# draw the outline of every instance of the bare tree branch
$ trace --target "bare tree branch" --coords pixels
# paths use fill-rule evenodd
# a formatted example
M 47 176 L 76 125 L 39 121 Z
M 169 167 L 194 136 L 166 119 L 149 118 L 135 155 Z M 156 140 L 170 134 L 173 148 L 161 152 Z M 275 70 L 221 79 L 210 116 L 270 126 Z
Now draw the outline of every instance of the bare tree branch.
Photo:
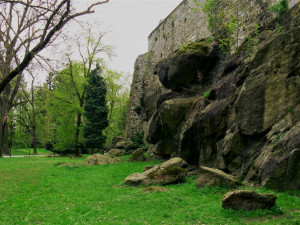
M 110 2 L 108 0 L 98 1 L 90 5 L 84 11 L 77 12 L 74 8 L 72 0 L 48 0 L 38 5 L 33 4 L 33 0 L 28 1 L 14 0 L 0 0 L 0 7 L 4 9 L 0 11 L 0 23 L 1 27 L 0 32 L 0 61 L 1 73 L 2 79 L 0 76 L 0 95 L 7 84 L 15 77 L 23 71 L 31 62 L 36 55 L 50 44 L 62 28 L 73 19 L 88 14 L 94 13 L 94 7 Z M 12 60 L 14 56 L 12 55 L 18 55 L 20 63 Z M 32 44 L 33 48 L 29 49 Z

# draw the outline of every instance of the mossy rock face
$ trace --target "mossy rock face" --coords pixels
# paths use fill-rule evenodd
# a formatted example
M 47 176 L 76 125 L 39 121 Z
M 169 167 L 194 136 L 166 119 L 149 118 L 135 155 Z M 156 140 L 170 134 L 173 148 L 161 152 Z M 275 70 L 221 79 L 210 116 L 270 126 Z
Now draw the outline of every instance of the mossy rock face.
M 193 84 L 205 82 L 205 78 L 214 66 L 218 59 L 218 53 L 216 45 L 206 43 L 202 42 L 197 42 L 195 43 L 191 43 L 181 48 L 176 52 L 169 57 L 161 61 L 156 65 L 154 70 L 154 74 L 157 74 L 163 86 L 174 91 L 180 91 L 188 87 Z
M 194 42 L 187 43 L 180 47 L 175 53 L 175 54 L 179 55 L 183 55 L 189 53 L 198 53 L 203 55 L 207 55 L 209 53 L 210 47 L 207 43 L 198 41 Z

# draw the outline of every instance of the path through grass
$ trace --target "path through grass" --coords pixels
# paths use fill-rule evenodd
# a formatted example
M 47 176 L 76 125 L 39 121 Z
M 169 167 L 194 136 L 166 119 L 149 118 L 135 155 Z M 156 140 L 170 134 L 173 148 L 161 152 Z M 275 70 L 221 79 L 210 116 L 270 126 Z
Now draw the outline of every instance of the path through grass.
M 82 166 L 58 167 L 59 163 L 66 162 L 82 163 L 84 159 L 56 158 L 9 158 L 0 160 L 0 224 L 64 224 L 106 224 L 173 224 L 249 224 L 300 224 L 300 192 L 278 193 L 277 207 L 271 210 L 264 210 L 252 212 L 235 212 L 231 210 L 224 210 L 221 206 L 221 197 L 229 190 L 218 188 L 196 188 L 194 178 L 189 178 L 185 184 L 168 185 L 169 192 L 151 193 L 142 192 L 143 188 L 137 188 L 125 187 L 121 185 L 124 178 L 134 172 L 142 172 L 144 166 L 158 162 L 122 163 L 115 165 L 93 166 L 86 167 Z M 268 190 L 259 190 L 264 193 Z

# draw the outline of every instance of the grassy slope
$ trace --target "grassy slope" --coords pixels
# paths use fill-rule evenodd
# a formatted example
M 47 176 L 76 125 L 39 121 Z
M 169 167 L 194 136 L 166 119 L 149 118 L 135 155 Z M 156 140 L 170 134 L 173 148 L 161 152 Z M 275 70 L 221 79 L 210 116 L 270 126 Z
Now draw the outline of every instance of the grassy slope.
M 275 193 L 278 195 L 277 206 L 283 211 L 283 215 L 278 215 L 278 209 L 250 212 L 237 212 L 221 209 L 221 197 L 229 190 L 217 188 L 204 188 L 200 189 L 195 187 L 195 179 L 190 179 L 184 184 L 167 186 L 170 192 L 152 193 L 143 193 L 141 188 L 132 188 L 120 186 L 124 178 L 131 173 L 143 171 L 145 165 L 153 164 L 156 162 L 123 163 L 116 165 L 93 166 L 87 167 L 80 166 L 66 167 L 57 167 L 56 165 L 62 162 L 74 162 L 81 163 L 84 159 L 52 158 L 9 158 L 0 160 L 0 224 L 112 224 L 231 224 L 300 224 L 300 192 L 293 193 L 293 195 L 285 193 Z M 260 190 L 264 193 L 268 190 Z

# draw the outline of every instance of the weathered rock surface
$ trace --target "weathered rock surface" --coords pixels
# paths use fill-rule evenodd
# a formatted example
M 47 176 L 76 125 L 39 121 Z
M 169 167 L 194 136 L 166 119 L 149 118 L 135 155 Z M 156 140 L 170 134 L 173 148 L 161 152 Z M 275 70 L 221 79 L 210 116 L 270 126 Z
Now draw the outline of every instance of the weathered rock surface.
M 119 158 L 112 158 L 106 155 L 94 154 L 96 155 L 89 156 L 83 163 L 83 165 L 87 166 L 92 165 L 98 165 L 113 164 L 117 163 L 121 161 Z
M 241 183 L 237 178 L 222 171 L 217 169 L 212 168 L 204 167 L 201 166 L 198 173 L 197 184 L 198 187 L 202 187 L 219 186 L 217 185 L 226 186 L 236 186 L 241 184 Z
M 176 134 L 180 126 L 185 119 L 185 115 L 192 106 L 197 101 L 198 97 L 193 97 L 189 98 L 179 98 L 168 100 L 163 103 L 158 110 L 153 116 L 150 121 L 149 124 L 147 140 L 151 143 L 155 143 L 163 139 L 173 139 Z
M 279 34 L 272 23 L 266 27 L 262 27 L 256 39 L 260 43 L 253 52 L 249 52 L 246 41 L 232 58 L 226 62 L 220 61 L 209 66 L 216 65 L 205 72 L 201 70 L 203 64 L 199 62 L 199 54 L 195 52 L 173 55 L 157 64 L 155 69 L 163 86 L 171 91 L 167 94 L 162 94 L 161 98 L 156 96 L 156 109 L 148 123 L 147 141 L 152 144 L 149 150 L 152 154 L 167 157 L 175 154 L 191 164 L 219 169 L 240 176 L 242 180 L 260 186 L 282 190 L 295 189 L 300 189 L 300 137 L 300 23 L 300 3 L 289 11 L 277 22 L 286 28 Z M 189 91 L 183 91 L 194 83 L 197 69 L 201 72 L 202 80 L 199 91 L 196 95 L 191 95 Z M 209 58 L 213 48 L 208 46 L 206 53 L 201 56 L 203 60 L 217 59 L 222 57 Z M 214 94 L 213 98 L 203 96 L 208 91 Z M 183 96 L 173 95 L 174 91 Z M 193 66 L 198 63 L 199 67 Z
M 276 195 L 268 193 L 266 194 L 260 194 L 253 191 L 243 190 L 235 190 L 237 191 L 233 191 L 229 192 L 223 196 L 222 201 L 222 207 L 226 209 L 243 210 L 247 211 L 254 210 L 264 209 L 268 209 L 272 208 L 275 204 L 276 199 Z
M 112 156 L 118 157 L 123 156 L 127 153 L 126 152 L 125 150 L 117 149 L 113 149 L 109 150 L 108 154 Z
M 130 175 L 124 179 L 124 184 L 129 185 L 135 186 L 142 185 L 146 186 L 157 185 L 164 185 L 181 182 L 185 175 L 186 175 L 186 171 L 183 167 L 187 164 L 183 159 L 177 157 L 169 160 L 159 165 L 157 165 L 149 169 L 142 173 L 134 173 Z
M 204 80 L 216 62 L 218 57 L 215 46 L 211 44 L 203 42 L 196 42 L 187 46 L 186 46 L 170 57 L 159 62 L 155 67 L 155 74 L 157 74 L 161 82 L 165 87 L 174 91 L 179 91 L 189 86 L 202 81 L 196 80 L 199 79 L 199 75 L 200 73 Z
M 145 161 L 146 159 L 145 154 L 144 156 L 144 151 L 142 149 L 138 149 L 134 151 L 129 159 L 130 162 L 134 162 Z

